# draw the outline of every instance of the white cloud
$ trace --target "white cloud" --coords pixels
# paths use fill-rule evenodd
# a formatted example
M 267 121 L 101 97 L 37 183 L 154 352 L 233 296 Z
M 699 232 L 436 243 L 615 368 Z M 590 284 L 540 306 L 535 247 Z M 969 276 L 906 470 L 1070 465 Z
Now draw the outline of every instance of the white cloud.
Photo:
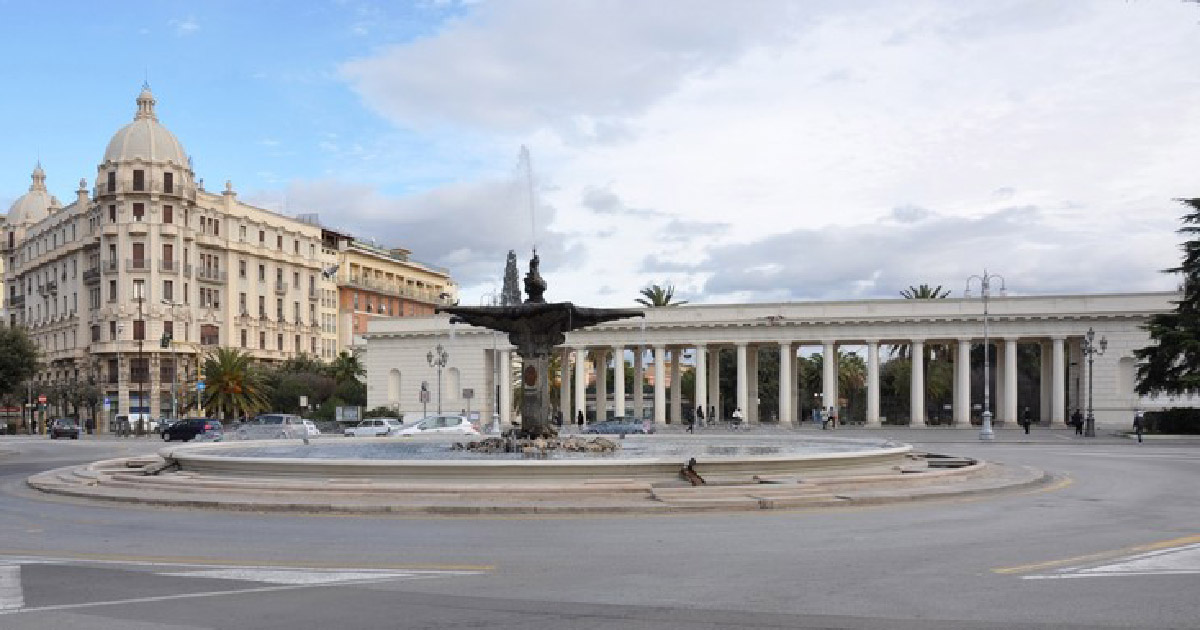
M 762 3 L 747 11 L 745 3 L 532 2 L 484 3 L 431 35 L 346 63 L 341 72 L 368 105 L 401 127 L 494 145 L 529 143 L 537 160 L 544 201 L 555 208 L 552 227 L 572 254 L 569 260 L 542 259 L 567 299 L 626 304 L 646 282 L 672 281 L 693 300 L 890 296 L 912 283 L 957 284 L 984 265 L 1009 277 L 1014 290 L 1025 293 L 1162 288 L 1172 282 L 1156 271 L 1176 261 L 1177 197 L 1200 196 L 1193 165 L 1200 161 L 1200 84 L 1195 81 L 1194 60 L 1200 57 L 1196 7 L 1181 3 L 1046 2 L 1010 0 L 985 3 L 932 2 Z M 488 234 L 486 246 L 499 252 L 521 245 L 521 235 L 511 231 Z
M 177 36 L 184 36 L 193 34 L 200 29 L 200 25 L 194 16 L 190 16 L 180 19 L 172 19 L 167 23 L 174 31 Z

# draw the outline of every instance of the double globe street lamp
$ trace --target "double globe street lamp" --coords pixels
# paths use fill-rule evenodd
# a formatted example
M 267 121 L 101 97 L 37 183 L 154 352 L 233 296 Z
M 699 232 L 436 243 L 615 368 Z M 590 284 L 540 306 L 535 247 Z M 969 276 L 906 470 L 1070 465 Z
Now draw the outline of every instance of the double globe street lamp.
M 984 370 L 983 381 L 983 402 L 982 427 L 979 436 L 980 440 L 988 441 L 994 439 L 990 401 L 989 333 L 988 322 L 988 302 L 991 295 L 991 281 L 1000 280 L 1000 296 L 1005 294 L 1004 278 L 996 274 L 989 274 L 985 268 L 983 275 L 972 275 L 967 280 L 964 296 L 970 297 L 971 284 L 973 280 L 978 282 L 983 303 L 984 356 L 983 361 Z
M 1085 437 L 1095 437 L 1095 425 L 1093 401 L 1093 389 L 1094 357 L 1103 355 L 1107 348 L 1107 339 L 1102 336 L 1097 344 L 1095 337 L 1095 332 L 1090 326 L 1081 344 L 1081 351 L 1088 361 L 1088 409 L 1086 421 Z
M 438 344 L 435 349 L 427 353 L 427 360 L 430 366 L 437 369 L 437 412 L 440 416 L 442 412 L 442 370 L 447 365 L 448 359 L 448 354 L 444 349 L 442 345 Z

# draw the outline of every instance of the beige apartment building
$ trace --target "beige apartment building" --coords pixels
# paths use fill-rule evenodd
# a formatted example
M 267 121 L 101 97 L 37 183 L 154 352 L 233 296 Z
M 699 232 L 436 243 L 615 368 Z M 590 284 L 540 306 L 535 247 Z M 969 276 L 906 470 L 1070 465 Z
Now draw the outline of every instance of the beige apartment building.
M 34 384 L 35 391 L 51 384 L 94 379 L 110 402 L 109 412 L 96 424 L 101 431 L 116 414 L 139 414 L 162 418 L 172 413 L 172 391 L 195 392 L 200 361 L 207 350 L 221 345 L 243 348 L 260 361 L 279 361 L 305 352 L 328 360 L 338 353 L 337 254 L 323 246 L 321 227 L 241 202 L 229 181 L 221 192 L 208 192 L 192 170 L 190 159 L 175 136 L 157 120 L 154 97 L 147 86 L 136 99 L 135 119 L 114 134 L 97 168 L 96 185 L 90 191 L 81 179 L 73 202 L 64 206 L 46 191 L 46 174 L 38 164 L 29 192 L 12 204 L 1 245 L 8 323 L 26 326 L 43 351 L 44 369 Z M 159 342 L 168 334 L 174 340 L 164 349 Z

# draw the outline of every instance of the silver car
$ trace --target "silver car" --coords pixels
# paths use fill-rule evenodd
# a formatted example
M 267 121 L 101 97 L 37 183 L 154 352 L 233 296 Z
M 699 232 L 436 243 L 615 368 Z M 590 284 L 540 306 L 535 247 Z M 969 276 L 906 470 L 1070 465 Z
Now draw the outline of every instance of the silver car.
M 349 437 L 384 437 L 397 434 L 403 426 L 399 419 L 392 418 L 370 418 L 362 421 L 357 425 L 353 427 L 347 427 L 344 431 L 344 436 Z

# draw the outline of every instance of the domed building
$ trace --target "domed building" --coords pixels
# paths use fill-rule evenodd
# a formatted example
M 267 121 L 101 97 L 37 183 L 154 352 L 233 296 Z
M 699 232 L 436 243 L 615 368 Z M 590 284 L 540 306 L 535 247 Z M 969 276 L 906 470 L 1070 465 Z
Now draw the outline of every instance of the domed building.
M 133 120 L 116 131 L 106 147 L 91 191 L 82 179 L 72 202 L 64 207 L 46 188 L 46 175 L 40 162 L 33 172 L 30 190 L 13 203 L 2 229 L 7 323 L 26 326 L 42 350 L 44 367 L 31 391 L 52 397 L 65 383 L 94 382 L 101 395 L 95 410 L 96 428 L 104 432 L 121 416 L 133 422 L 175 416 L 194 405 L 199 363 L 205 351 L 220 345 L 244 348 L 260 361 L 278 361 L 304 353 L 332 359 L 337 353 L 337 286 L 324 272 L 336 263 L 336 253 L 322 246 L 322 229 L 316 225 L 240 202 L 230 182 L 220 194 L 207 192 L 195 176 L 183 144 L 157 118 L 155 97 L 147 86 L 138 94 Z M 69 413 L 62 405 L 49 413 Z M 89 409 L 81 409 L 83 417 L 93 419 Z

